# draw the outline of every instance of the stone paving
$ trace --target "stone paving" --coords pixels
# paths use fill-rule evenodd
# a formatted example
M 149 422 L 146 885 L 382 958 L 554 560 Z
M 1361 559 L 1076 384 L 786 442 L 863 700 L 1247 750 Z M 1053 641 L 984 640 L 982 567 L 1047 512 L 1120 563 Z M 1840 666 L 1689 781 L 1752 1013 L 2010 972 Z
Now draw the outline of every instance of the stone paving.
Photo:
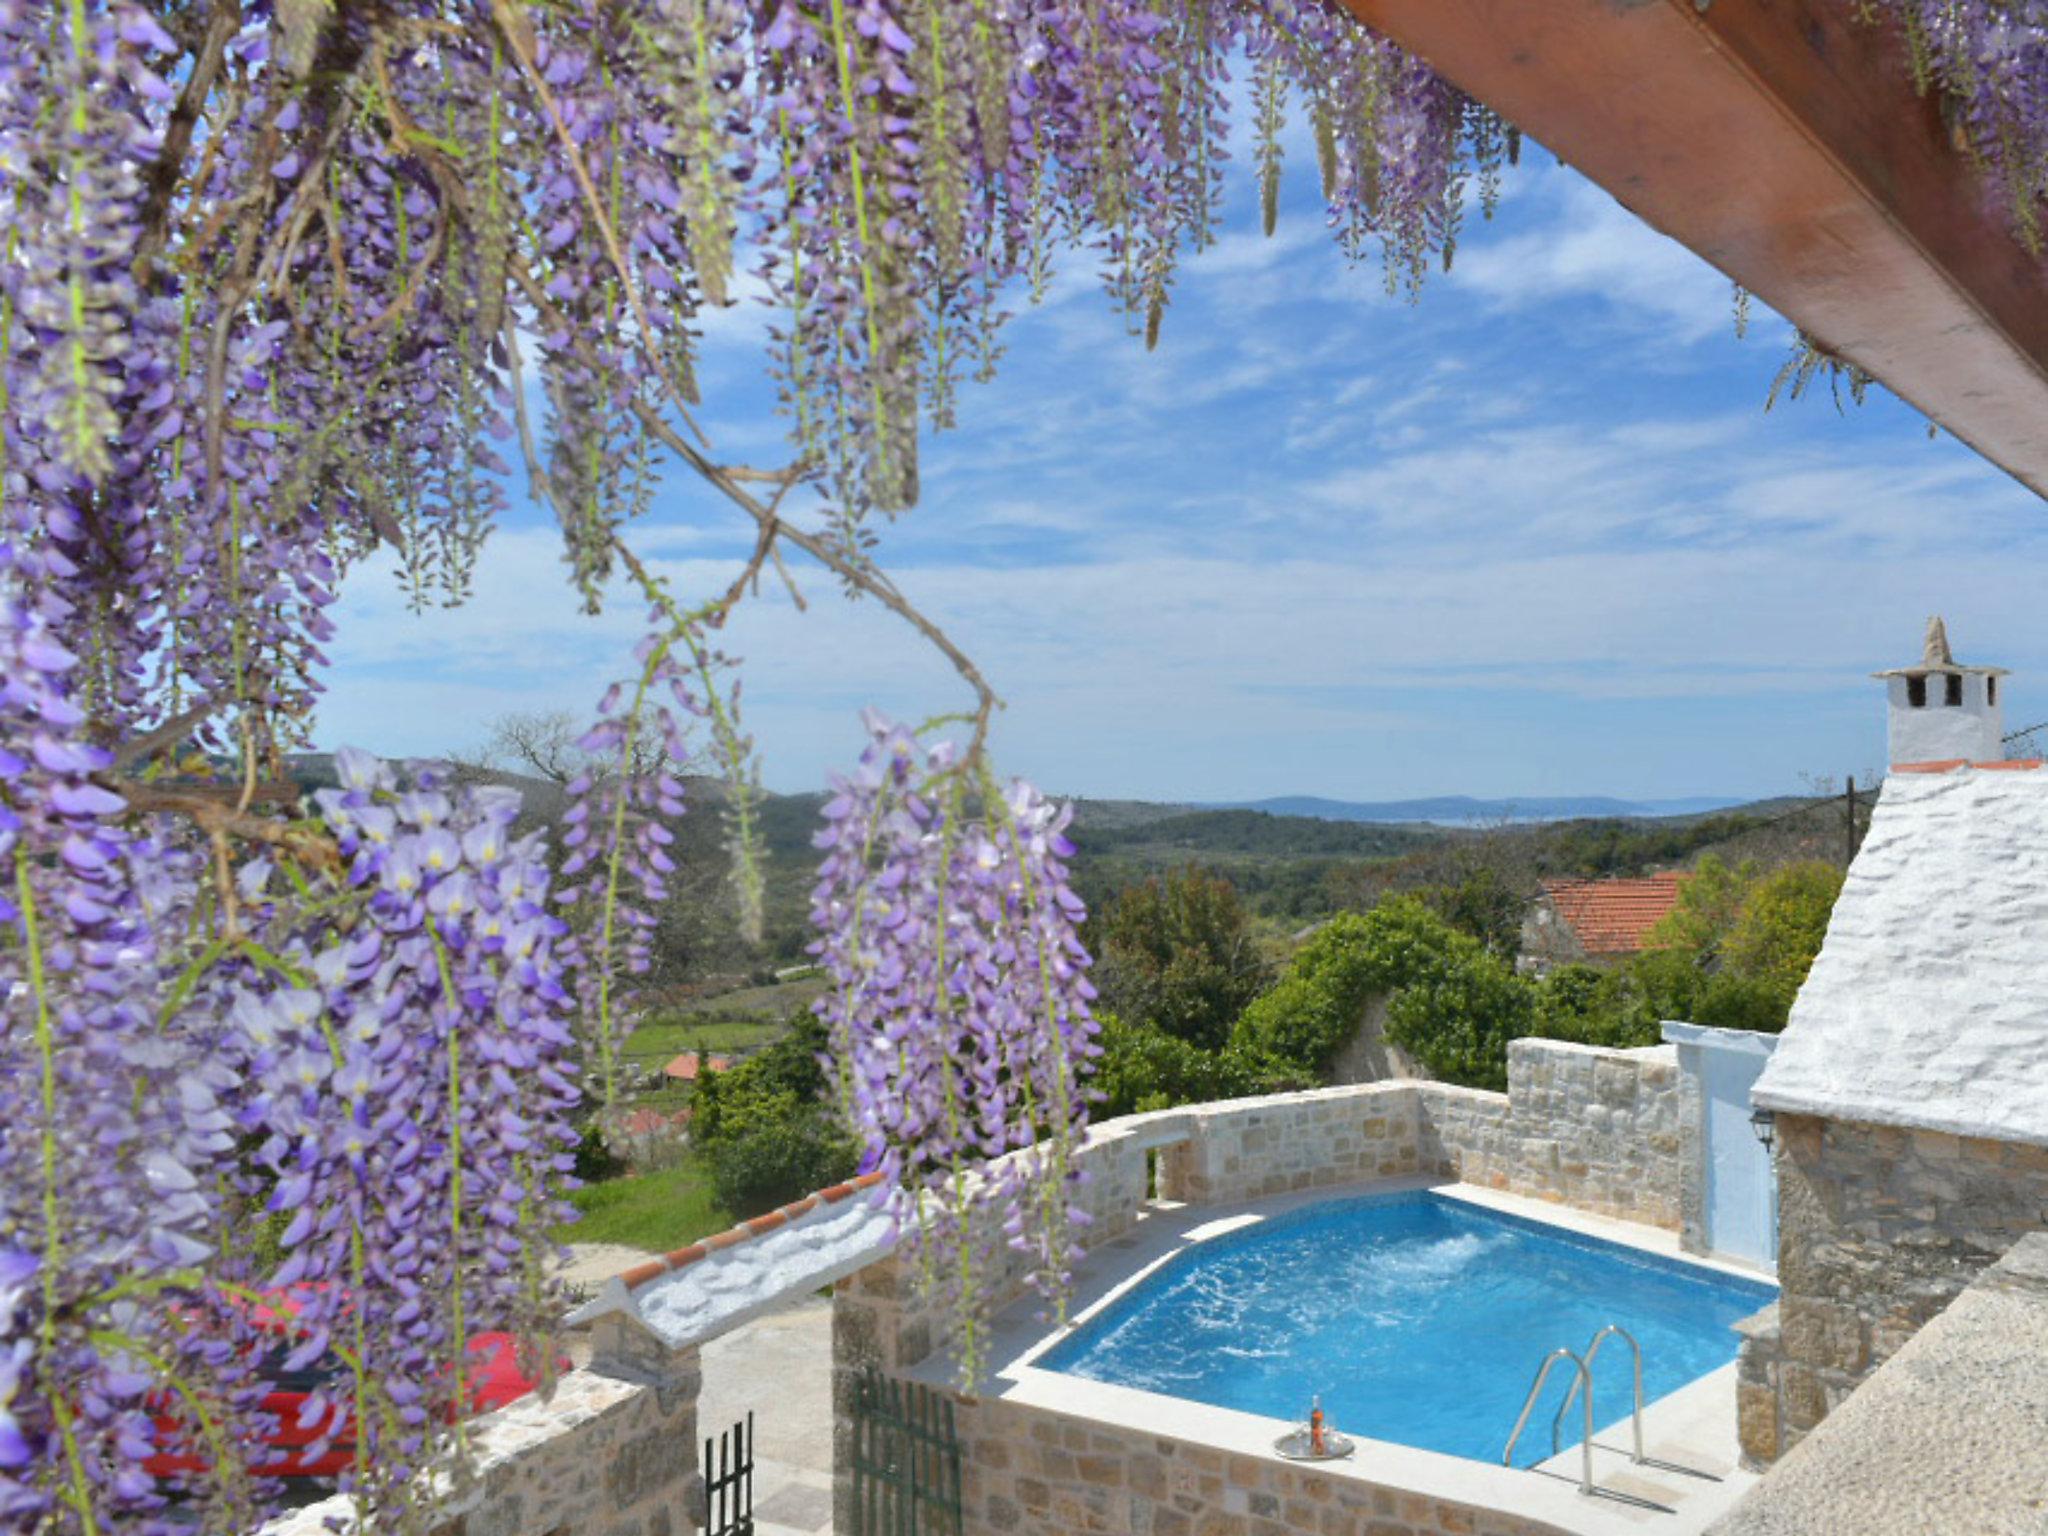
M 699 1434 L 712 1437 L 754 1413 L 756 1465 L 755 1536 L 831 1536 L 833 1450 L 831 1307 L 827 1298 L 815 1295 L 706 1344 L 702 1350 L 703 1383 L 698 1408 Z
M 832 1536 L 832 1501 L 831 1304 L 826 1296 L 809 1297 L 704 1345 L 700 1353 L 703 1383 L 697 1407 L 698 1435 L 713 1439 L 754 1413 L 756 1468 L 755 1493 L 756 1536 Z M 565 1277 L 588 1293 L 650 1256 L 639 1250 L 617 1245 L 572 1245 Z M 570 1353 L 581 1363 L 588 1358 L 588 1339 L 572 1334 Z

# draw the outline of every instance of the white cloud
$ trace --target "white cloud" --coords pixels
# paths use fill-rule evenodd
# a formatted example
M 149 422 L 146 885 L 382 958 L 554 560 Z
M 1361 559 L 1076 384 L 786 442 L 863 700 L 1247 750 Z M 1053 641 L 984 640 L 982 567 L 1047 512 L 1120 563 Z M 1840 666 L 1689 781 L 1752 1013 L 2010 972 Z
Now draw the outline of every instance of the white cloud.
M 1637 792 L 1780 786 L 1842 754 L 1815 731 L 1874 733 L 1880 716 L 1863 674 L 1910 651 L 1925 612 L 1944 608 L 1968 653 L 2048 668 L 2037 634 L 2035 584 L 2011 542 L 1973 536 L 2003 525 L 2022 498 L 1951 451 L 1922 454 L 1917 443 L 1862 462 L 1819 463 L 1808 450 L 1740 451 L 1741 422 L 1679 419 L 1593 431 L 1508 429 L 1401 453 L 1262 510 L 1255 533 L 1147 539 L 1100 509 L 1025 501 L 981 508 L 986 522 L 1053 531 L 1105 521 L 1086 561 L 980 564 L 974 541 L 928 552 L 897 574 L 902 587 L 970 653 L 1011 702 L 996 737 L 1006 763 L 1056 785 L 1088 791 L 1218 798 L 1299 790 L 1359 794 L 1429 790 L 1429 751 L 1456 760 L 1466 790 L 1532 793 L 1545 786 Z M 481 741 L 492 717 L 516 708 L 584 708 L 626 667 L 641 615 L 630 601 L 594 621 L 575 612 L 549 532 L 501 534 L 483 557 L 477 602 L 463 610 L 408 616 L 393 586 L 363 572 L 344 596 L 335 655 L 344 683 L 324 712 L 328 736 L 403 751 L 442 750 Z M 908 719 L 956 707 L 967 697 L 942 660 L 875 602 L 844 603 L 829 578 L 800 568 L 812 611 L 799 615 L 770 583 L 724 636 L 746 663 L 748 713 L 777 786 L 800 787 L 858 752 L 856 710 L 870 702 Z M 685 596 L 722 588 L 742 546 L 735 530 L 722 560 L 710 533 L 663 540 L 655 564 Z M 1520 760 L 1477 760 L 1458 743 L 1499 737 L 1538 701 L 1546 725 Z M 1693 779 L 1634 780 L 1683 739 Z M 1579 720 L 1642 734 L 1620 753 Z M 1702 742 L 1698 723 L 1723 716 L 1751 724 Z
M 1690 344 L 1733 328 L 1732 287 L 1727 279 L 1683 246 L 1651 228 L 1595 186 L 1575 176 L 1542 177 L 1539 191 L 1523 180 L 1499 222 L 1505 227 L 1511 214 L 1517 233 L 1463 244 L 1450 280 L 1473 287 L 1501 309 L 1520 310 L 1591 298 L 1612 316 Z M 1540 206 L 1552 215 L 1540 225 L 1530 218 Z M 1769 323 L 1759 310 L 1758 325 Z

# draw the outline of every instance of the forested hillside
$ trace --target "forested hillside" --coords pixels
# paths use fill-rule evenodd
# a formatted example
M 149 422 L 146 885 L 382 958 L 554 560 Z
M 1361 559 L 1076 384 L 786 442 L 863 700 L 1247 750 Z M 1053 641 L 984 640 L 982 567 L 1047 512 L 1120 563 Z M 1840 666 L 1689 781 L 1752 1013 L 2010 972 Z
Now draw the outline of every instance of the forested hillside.
M 1198 865 L 1225 877 L 1269 940 L 1276 941 L 1342 910 L 1363 910 L 1388 892 L 1454 884 L 1482 869 L 1515 901 L 1529 897 L 1544 876 L 1629 874 L 1694 864 L 1707 852 L 1772 867 L 1798 858 L 1841 859 L 1845 841 L 1844 803 L 1839 796 L 1773 800 L 1735 810 L 1660 818 L 1608 818 L 1475 828 L 1330 820 L 1249 810 L 1203 810 L 1141 801 L 1075 800 L 1073 884 L 1093 909 L 1128 886 L 1181 866 Z M 809 894 L 818 855 L 811 845 L 824 796 L 761 793 L 754 808 L 766 895 L 764 932 L 758 946 L 744 941 L 737 928 L 732 891 L 728 795 L 717 779 L 686 779 L 688 813 L 674 824 L 680 870 L 657 945 L 658 983 L 688 997 L 744 986 L 807 959 Z M 471 764 L 461 770 L 521 790 L 527 826 L 552 823 L 563 805 L 560 782 L 575 767 L 542 755 L 540 771 Z M 299 758 L 298 775 L 307 788 L 333 781 L 325 756 Z

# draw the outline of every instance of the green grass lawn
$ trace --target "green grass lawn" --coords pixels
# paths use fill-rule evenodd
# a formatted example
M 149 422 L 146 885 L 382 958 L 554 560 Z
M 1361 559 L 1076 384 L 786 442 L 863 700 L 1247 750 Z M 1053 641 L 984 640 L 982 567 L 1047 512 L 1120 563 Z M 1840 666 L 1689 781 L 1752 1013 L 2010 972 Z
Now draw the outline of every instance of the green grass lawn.
M 741 1053 L 767 1043 L 783 1031 L 791 1014 L 807 1005 L 823 990 L 823 980 L 815 977 L 770 986 L 746 988 L 709 999 L 686 1012 L 665 1013 L 644 1021 L 626 1040 L 621 1055 L 632 1063 L 659 1066 L 682 1052 L 701 1048 L 714 1053 Z
M 735 1218 L 719 1206 L 698 1158 L 688 1155 L 676 1166 L 647 1174 L 610 1180 L 575 1191 L 569 1197 L 584 1218 L 556 1229 L 561 1242 L 620 1243 L 661 1253 L 732 1225 Z M 740 1054 L 768 1043 L 783 1032 L 792 1013 L 805 1006 L 822 991 L 823 980 L 815 977 L 763 987 L 747 988 L 709 999 L 690 1011 L 662 1014 L 643 1023 L 625 1041 L 621 1054 L 627 1063 L 658 1068 L 685 1051 Z M 689 1103 L 693 1089 L 683 1084 L 665 1085 L 633 1097 L 631 1104 L 671 1111 Z
M 707 1175 L 693 1157 L 686 1156 L 677 1166 L 643 1175 L 611 1180 L 571 1192 L 570 1200 L 583 1215 L 582 1220 L 557 1227 L 555 1235 L 560 1242 L 619 1243 L 655 1252 L 670 1251 L 734 1224 L 734 1218 L 718 1205 Z

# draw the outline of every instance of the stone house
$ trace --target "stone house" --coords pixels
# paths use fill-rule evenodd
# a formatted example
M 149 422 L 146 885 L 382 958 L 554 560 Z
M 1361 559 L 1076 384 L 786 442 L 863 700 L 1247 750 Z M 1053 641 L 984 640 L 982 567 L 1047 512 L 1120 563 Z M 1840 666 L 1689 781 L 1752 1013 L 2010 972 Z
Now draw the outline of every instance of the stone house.
M 1548 878 L 1524 918 L 1518 969 L 1538 976 L 1566 964 L 1617 964 L 1643 949 L 1649 932 L 1675 908 L 1686 873 L 1672 870 L 1638 878 L 1584 879 Z
M 2039 761 L 2002 761 L 1998 669 L 1955 665 L 1939 620 L 1931 622 L 1923 662 L 1888 673 L 1892 770 L 1777 1052 L 1752 1091 L 1758 1114 L 1772 1118 L 1779 1185 L 1779 1309 L 1757 1323 L 1743 1349 L 1742 1432 L 1746 1451 L 1759 1464 L 1777 1459 L 2026 1234 L 2048 1229 L 2048 779 Z

